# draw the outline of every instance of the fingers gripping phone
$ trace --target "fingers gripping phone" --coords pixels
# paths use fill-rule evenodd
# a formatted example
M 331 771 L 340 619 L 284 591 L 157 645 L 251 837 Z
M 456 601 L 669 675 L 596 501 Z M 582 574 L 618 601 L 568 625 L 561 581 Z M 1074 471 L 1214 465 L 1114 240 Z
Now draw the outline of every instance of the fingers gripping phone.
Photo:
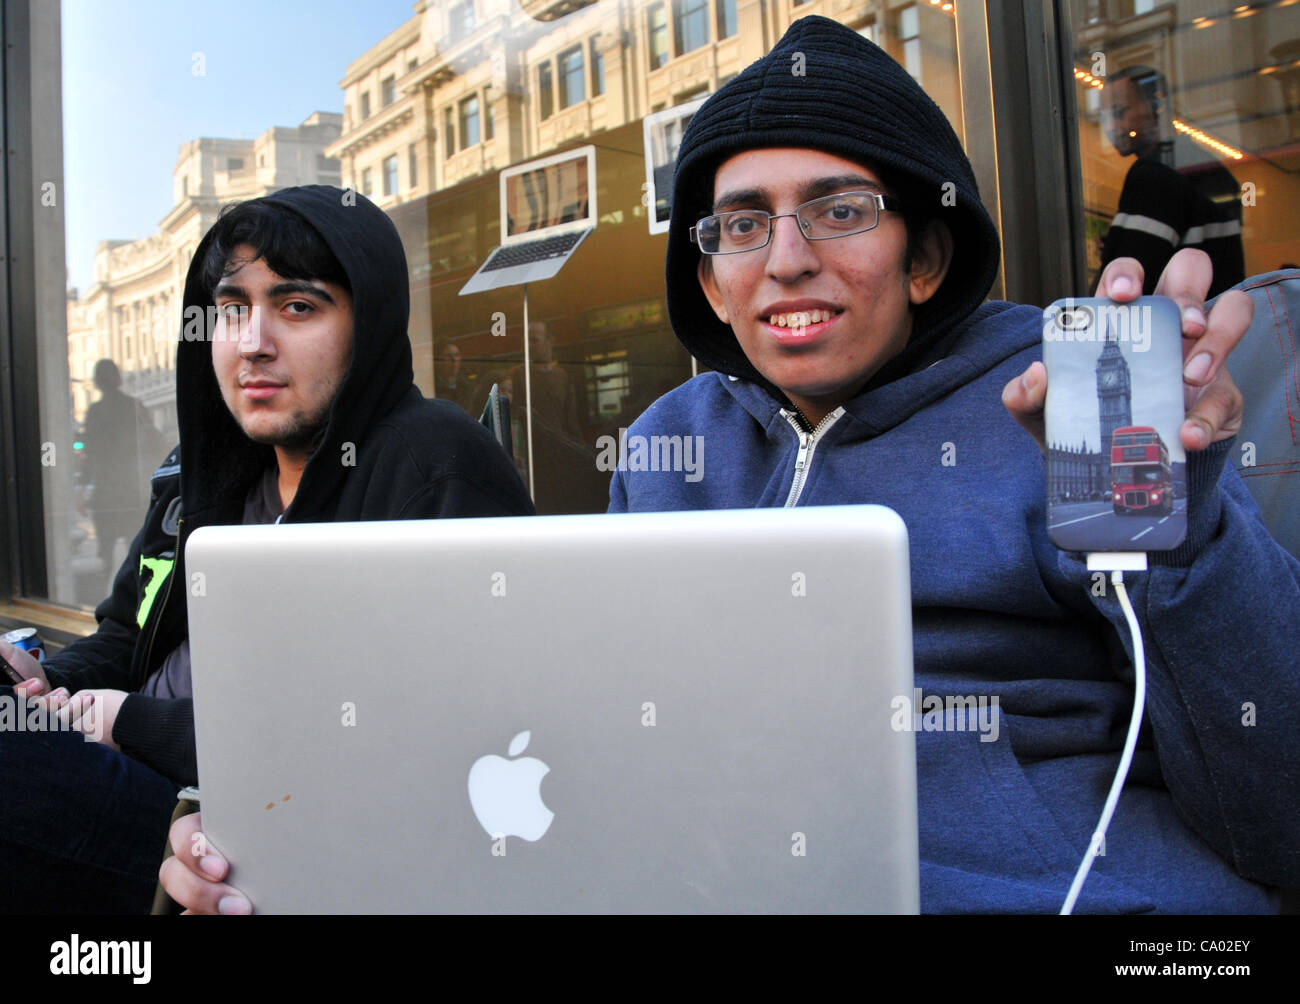
M 1177 548 L 1186 534 L 1186 455 L 1178 436 L 1184 417 L 1180 311 L 1168 297 L 1145 296 L 1123 305 L 1104 298 L 1067 298 L 1054 302 L 1043 313 L 1043 359 L 1048 376 L 1045 410 L 1048 532 L 1052 542 L 1062 549 L 1080 551 L 1156 551 Z

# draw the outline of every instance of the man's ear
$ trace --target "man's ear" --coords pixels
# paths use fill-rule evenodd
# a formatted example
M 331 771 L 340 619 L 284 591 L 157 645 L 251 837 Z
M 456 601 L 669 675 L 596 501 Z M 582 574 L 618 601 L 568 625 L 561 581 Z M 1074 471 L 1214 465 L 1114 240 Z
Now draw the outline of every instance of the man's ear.
M 704 294 L 720 320 L 725 324 L 730 324 L 730 319 L 714 275 L 710 256 L 702 254 L 697 269 L 698 278 Z
M 924 232 L 920 234 L 915 244 L 909 281 L 909 296 L 911 304 L 918 306 L 928 301 L 940 287 L 951 264 L 954 247 L 954 241 L 950 230 L 942 220 L 930 220 Z

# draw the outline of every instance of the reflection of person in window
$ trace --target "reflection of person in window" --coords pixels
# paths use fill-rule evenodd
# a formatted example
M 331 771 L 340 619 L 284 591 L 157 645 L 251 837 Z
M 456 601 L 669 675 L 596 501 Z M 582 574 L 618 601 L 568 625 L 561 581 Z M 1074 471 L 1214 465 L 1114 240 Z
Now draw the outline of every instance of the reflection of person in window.
M 1146 294 L 1153 293 L 1158 277 L 1174 252 L 1185 246 L 1206 251 L 1213 264 L 1214 284 L 1210 290 L 1211 297 L 1245 278 L 1241 230 L 1240 188 L 1231 173 L 1207 156 L 1194 166 L 1189 158 L 1176 170 L 1171 114 L 1165 77 L 1150 67 L 1134 65 L 1108 77 L 1104 90 L 1106 130 L 1114 147 L 1123 156 L 1137 155 L 1125 179 L 1116 214 L 1102 244 L 1102 266 L 1120 257 L 1135 257 L 1143 265 Z
M 542 514 L 589 511 L 598 486 L 602 496 L 605 490 L 605 478 L 593 478 L 590 448 L 584 444 L 578 410 L 577 392 L 569 375 L 554 358 L 554 340 L 545 322 L 532 322 L 528 332 L 531 363 L 529 370 L 529 401 L 533 422 L 534 476 L 533 493 L 538 512 Z M 513 385 L 518 394 L 512 404 L 512 413 L 523 416 L 523 409 L 514 410 L 515 403 L 522 401 L 524 382 L 523 366 L 512 370 Z M 516 446 L 526 448 L 526 439 L 517 440 Z
M 462 359 L 460 348 L 453 343 L 447 343 L 436 365 L 435 372 L 435 396 L 449 400 L 467 411 L 470 411 L 472 390 L 467 380 L 461 375 Z
M 530 380 L 531 406 L 535 429 L 541 428 L 551 433 L 577 440 L 581 440 L 581 429 L 578 417 L 576 394 L 568 375 L 554 359 L 554 343 L 547 324 L 542 321 L 529 324 L 531 364 Z M 515 386 L 523 386 L 522 366 L 512 371 Z
M 98 556 L 109 570 L 110 580 L 114 569 L 114 548 L 120 538 L 129 544 L 136 534 L 148 500 L 149 474 L 163 455 L 160 437 L 145 407 L 137 400 L 122 392 L 120 370 L 113 360 L 104 357 L 96 363 L 92 378 L 102 397 L 88 408 L 84 424 L 84 460 L 83 476 L 87 489 L 87 504 L 95 529 Z

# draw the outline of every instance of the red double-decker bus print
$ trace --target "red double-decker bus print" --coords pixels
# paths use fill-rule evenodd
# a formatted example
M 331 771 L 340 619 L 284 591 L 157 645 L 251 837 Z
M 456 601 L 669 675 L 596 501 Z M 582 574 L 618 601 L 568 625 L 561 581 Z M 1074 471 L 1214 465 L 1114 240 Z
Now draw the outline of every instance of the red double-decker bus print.
M 1168 449 L 1156 429 L 1147 425 L 1117 428 L 1113 434 L 1111 453 L 1112 502 L 1115 514 L 1149 513 L 1156 512 L 1167 515 L 1173 511 L 1174 495 Z

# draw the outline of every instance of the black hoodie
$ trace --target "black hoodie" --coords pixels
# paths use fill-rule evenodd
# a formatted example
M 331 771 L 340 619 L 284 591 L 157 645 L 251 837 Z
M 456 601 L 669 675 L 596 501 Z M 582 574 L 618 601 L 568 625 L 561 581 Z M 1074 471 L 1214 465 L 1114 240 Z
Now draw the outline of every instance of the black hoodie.
M 352 361 L 331 408 L 325 433 L 311 455 L 283 522 L 319 522 L 533 514 L 533 505 L 511 461 L 487 431 L 451 402 L 425 399 L 413 383 L 412 356 L 407 331 L 409 296 L 405 254 L 390 218 L 362 196 L 326 185 L 285 189 L 263 199 L 296 212 L 319 232 L 347 274 L 352 291 L 354 332 Z M 150 506 L 144 524 L 116 576 L 111 595 L 97 608 L 97 633 L 70 645 L 45 664 L 51 687 L 120 689 L 130 692 L 116 719 L 112 736 L 122 750 L 181 785 L 197 783 L 191 700 L 158 698 L 135 693 L 187 635 L 184 543 L 198 526 L 240 523 L 249 488 L 275 461 L 274 450 L 248 440 L 226 407 L 211 364 L 211 345 L 205 340 L 180 341 L 177 357 L 177 402 L 181 442 L 152 476 Z M 197 247 L 186 281 L 183 307 L 205 309 L 212 301 L 198 274 L 211 237 Z M 257 646 L 231 638 L 231 658 L 252 657 Z

